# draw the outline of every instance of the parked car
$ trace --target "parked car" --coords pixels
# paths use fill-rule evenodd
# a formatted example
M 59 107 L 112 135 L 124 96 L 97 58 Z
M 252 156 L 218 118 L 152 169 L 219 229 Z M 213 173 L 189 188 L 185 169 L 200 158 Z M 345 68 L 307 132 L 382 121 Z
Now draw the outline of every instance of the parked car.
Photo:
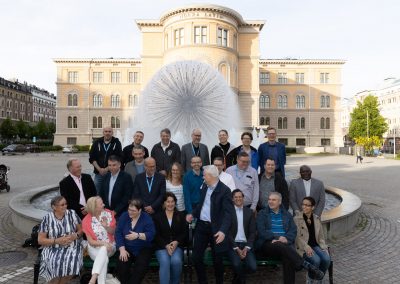
M 16 153 L 22 154 L 26 152 L 26 147 L 24 145 L 20 144 L 11 144 L 2 149 L 2 155 L 10 154 L 13 155 L 18 154 Z
M 64 147 L 63 146 L 62 153 L 75 153 L 79 152 L 78 148 L 76 148 L 76 147 L 72 145 L 68 145 Z
M 40 151 L 40 147 L 38 145 L 34 144 L 27 144 L 25 145 L 26 151 L 26 152 L 35 153 L 41 152 Z

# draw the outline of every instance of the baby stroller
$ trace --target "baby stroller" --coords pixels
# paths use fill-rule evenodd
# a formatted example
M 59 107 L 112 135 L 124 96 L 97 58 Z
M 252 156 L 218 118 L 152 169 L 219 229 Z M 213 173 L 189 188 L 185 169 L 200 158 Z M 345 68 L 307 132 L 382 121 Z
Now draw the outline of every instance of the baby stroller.
M 0 167 L 0 191 L 5 189 L 8 193 L 10 190 L 10 185 L 8 183 L 8 177 L 7 175 L 10 169 L 10 168 L 6 166 L 3 164 L 1 164 Z

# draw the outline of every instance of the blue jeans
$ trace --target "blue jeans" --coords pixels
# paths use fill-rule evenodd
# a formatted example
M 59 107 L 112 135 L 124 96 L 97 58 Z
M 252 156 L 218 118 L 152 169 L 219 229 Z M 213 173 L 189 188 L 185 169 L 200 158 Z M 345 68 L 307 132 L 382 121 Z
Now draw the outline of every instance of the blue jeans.
M 166 249 L 158 250 L 157 249 L 155 253 L 160 266 L 159 271 L 159 276 L 160 284 L 179 284 L 183 265 L 183 252 L 181 248 L 177 247 L 171 257 Z
M 99 193 L 101 188 L 104 181 L 105 181 L 106 175 L 95 174 L 94 177 L 94 182 L 97 193 L 98 195 Z
M 330 257 L 327 251 L 323 251 L 319 246 L 314 246 L 316 247 L 312 247 L 312 248 L 314 252 L 313 256 L 309 257 L 305 254 L 303 256 L 305 260 L 311 263 L 324 273 L 326 272 L 330 265 Z
M 231 249 L 230 249 L 228 254 L 235 274 L 234 281 L 236 283 L 241 283 L 245 282 L 246 276 L 246 272 L 250 273 L 254 273 L 255 272 L 257 268 L 257 264 L 255 256 L 253 252 L 253 250 L 248 251 L 244 260 L 242 261 L 241 259 L 235 250 Z M 240 249 L 244 249 L 244 244 L 242 243 L 236 243 Z M 245 263 L 247 269 L 243 269 L 243 262 Z

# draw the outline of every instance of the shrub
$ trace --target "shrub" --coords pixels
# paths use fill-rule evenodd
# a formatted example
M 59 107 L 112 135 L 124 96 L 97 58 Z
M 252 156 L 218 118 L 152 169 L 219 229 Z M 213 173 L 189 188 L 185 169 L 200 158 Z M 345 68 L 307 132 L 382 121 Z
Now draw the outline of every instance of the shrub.
M 41 146 L 41 152 L 46 152 L 57 151 L 61 151 L 63 147 L 59 145 L 52 145 L 48 146 Z
M 79 151 L 80 152 L 88 152 L 90 147 L 90 145 L 76 145 L 73 147 L 76 147 Z

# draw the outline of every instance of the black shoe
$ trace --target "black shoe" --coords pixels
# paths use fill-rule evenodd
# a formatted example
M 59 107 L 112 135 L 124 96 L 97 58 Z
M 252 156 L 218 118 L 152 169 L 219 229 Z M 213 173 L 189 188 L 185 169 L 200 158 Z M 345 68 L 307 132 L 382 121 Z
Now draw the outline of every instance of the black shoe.
M 310 274 L 311 275 L 312 275 L 314 279 L 318 280 L 322 280 L 323 279 L 325 274 L 312 264 L 306 261 L 304 261 L 302 266 L 306 269 L 307 269 Z

